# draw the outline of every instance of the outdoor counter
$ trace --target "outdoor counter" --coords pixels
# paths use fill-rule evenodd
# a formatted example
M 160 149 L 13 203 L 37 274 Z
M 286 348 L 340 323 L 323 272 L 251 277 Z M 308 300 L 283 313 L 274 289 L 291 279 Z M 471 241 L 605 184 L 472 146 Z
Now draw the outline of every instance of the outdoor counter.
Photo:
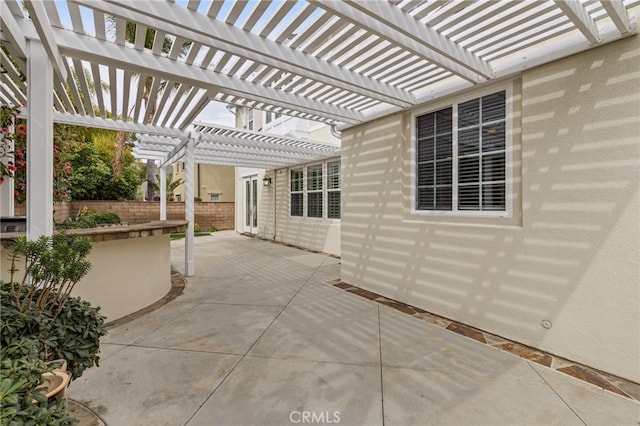
M 66 230 L 68 234 L 87 236 L 92 241 L 92 250 L 88 258 L 92 265 L 91 271 L 75 286 L 72 294 L 101 307 L 101 313 L 107 317 L 107 321 L 112 321 L 137 311 L 155 302 L 165 296 L 171 287 L 170 244 L 170 232 L 183 232 L 188 221 L 180 221 L 158 221 L 135 225 L 122 225 L 88 229 Z M 0 255 L 1 268 L 0 277 L 6 282 L 9 278 L 9 255 L 8 248 L 13 240 L 25 233 L 0 233 L 1 246 Z

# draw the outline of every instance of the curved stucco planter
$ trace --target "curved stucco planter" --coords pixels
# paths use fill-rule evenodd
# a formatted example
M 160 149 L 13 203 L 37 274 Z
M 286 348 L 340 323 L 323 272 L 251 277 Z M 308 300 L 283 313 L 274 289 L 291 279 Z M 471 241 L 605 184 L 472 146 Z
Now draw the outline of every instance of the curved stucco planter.
M 102 315 L 106 316 L 109 323 L 139 310 L 162 298 L 171 289 L 170 252 L 170 232 L 184 231 L 187 221 L 159 221 L 136 225 L 66 231 L 70 233 L 86 236 L 92 240 L 92 250 L 88 258 L 92 265 L 91 271 L 74 287 L 72 294 L 90 302 L 94 306 L 100 306 Z M 10 243 L 21 233 L 6 233 L 0 235 L 2 242 L 1 256 L 3 260 L 7 259 Z M 0 277 L 4 280 L 9 280 L 8 265 L 3 261 Z

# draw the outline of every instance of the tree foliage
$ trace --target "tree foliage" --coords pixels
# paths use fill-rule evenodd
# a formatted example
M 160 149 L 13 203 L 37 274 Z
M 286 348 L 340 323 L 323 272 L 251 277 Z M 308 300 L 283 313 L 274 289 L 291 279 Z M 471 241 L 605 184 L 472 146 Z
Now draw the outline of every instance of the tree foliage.
M 173 173 L 168 173 L 165 180 L 166 184 L 166 195 L 168 200 L 173 200 L 173 194 L 176 188 L 177 188 L 185 182 L 180 178 L 174 181 L 173 178 Z M 160 192 L 160 184 L 159 186 L 160 179 L 160 174 L 155 174 L 155 180 L 146 179 L 147 182 L 155 192 Z

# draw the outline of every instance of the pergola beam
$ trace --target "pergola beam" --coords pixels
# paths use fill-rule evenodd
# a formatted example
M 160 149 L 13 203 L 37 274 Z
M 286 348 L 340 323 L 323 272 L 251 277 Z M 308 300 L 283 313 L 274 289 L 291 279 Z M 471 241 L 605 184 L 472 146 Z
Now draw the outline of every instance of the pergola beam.
M 426 26 L 392 4 L 385 1 L 360 2 L 352 1 L 313 1 L 320 7 L 366 29 L 392 43 L 403 47 L 426 60 L 439 66 L 469 81 L 476 83 L 484 79 L 490 79 L 493 75 L 491 67 L 488 63 L 436 31 Z
M 67 72 L 57 45 L 43 5 L 41 0 L 24 0 L 24 5 L 28 10 L 30 17 L 39 36 L 40 41 L 43 45 L 51 61 L 55 73 L 64 81 L 67 77 Z
M 89 127 L 106 129 L 118 131 L 123 131 L 131 133 L 141 133 L 153 135 L 158 135 L 170 137 L 184 137 L 184 132 L 178 129 L 156 126 L 97 117 L 93 117 L 57 111 L 53 112 L 53 121 L 59 123 Z
M 251 130 L 225 126 L 221 125 L 213 125 L 198 121 L 193 123 L 194 128 L 201 132 L 204 140 L 205 140 L 211 135 L 218 134 L 221 132 L 228 134 L 241 135 L 250 139 L 266 140 L 267 139 L 280 140 L 305 145 L 309 145 L 318 147 L 323 146 L 330 149 L 337 149 L 339 148 L 335 143 L 298 138 Z
M 580 1 L 574 0 L 554 0 L 556 4 L 580 31 L 589 42 L 591 44 L 596 44 L 602 41 L 596 24 L 593 18 L 589 14 Z
M 26 57 L 26 41 L 17 23 L 6 2 L 0 2 L 0 23 L 2 26 L 2 31 L 6 36 L 10 44 L 19 52 L 22 57 Z
M 358 112 L 306 98 L 302 96 L 284 92 L 275 89 L 244 81 L 197 67 L 126 47 L 104 42 L 61 29 L 54 29 L 55 36 L 62 54 L 92 62 L 97 62 L 143 74 L 152 74 L 158 77 L 188 85 L 249 99 L 324 117 L 340 122 L 346 122 L 354 124 L 364 121 L 364 116 Z
M 241 29 L 180 6 L 166 2 L 150 1 L 132 1 L 109 0 L 105 2 L 96 2 L 89 0 L 73 0 L 79 4 L 143 24 L 174 35 L 243 57 L 247 59 L 326 84 L 401 107 L 406 107 L 415 103 L 411 94 L 403 90 L 330 63 Z
M 625 34 L 629 32 L 631 28 L 630 23 L 629 17 L 626 9 L 624 5 L 621 0 L 601 0 L 601 4 L 609 16 L 616 26 L 618 30 L 621 34 Z
M 230 161 L 227 159 L 221 159 L 213 155 L 206 156 L 196 155 L 194 159 L 197 164 L 205 164 L 236 167 L 245 167 L 261 169 L 277 169 L 291 166 L 292 163 L 283 162 L 275 163 L 267 163 L 261 160 L 254 161 L 245 159 L 234 159 Z M 134 150 L 134 154 L 136 158 L 143 159 L 161 160 L 161 158 L 151 152 Z M 183 157 L 184 153 L 175 159 L 178 161 Z

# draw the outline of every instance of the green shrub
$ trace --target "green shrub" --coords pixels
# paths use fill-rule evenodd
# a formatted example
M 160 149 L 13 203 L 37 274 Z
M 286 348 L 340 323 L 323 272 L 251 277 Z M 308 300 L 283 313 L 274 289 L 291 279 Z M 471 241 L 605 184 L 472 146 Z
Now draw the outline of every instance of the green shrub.
M 217 232 L 218 230 L 215 226 L 211 226 L 208 230 L 208 232 Z
M 94 228 L 100 225 L 122 223 L 120 218 L 115 212 L 93 212 L 81 210 L 76 216 L 70 217 L 61 222 L 56 224 L 56 229 L 61 230 L 67 229 Z
M 5 425 L 76 425 L 76 420 L 70 417 L 66 413 L 64 400 L 48 402 L 45 395 L 36 388 L 44 383 L 43 373 L 50 371 L 45 362 L 38 357 L 37 341 L 23 337 L 18 337 L 9 344 L 3 344 L 0 348 L 0 424 Z
M 49 237 L 43 236 L 34 241 L 27 241 L 24 237 L 18 238 L 11 250 L 10 261 L 11 282 L 0 282 L 0 298 L 2 309 L 0 320 L 0 346 L 10 345 L 20 337 L 31 338 L 37 342 L 40 357 L 44 360 L 65 358 L 74 379 L 80 377 L 85 369 L 98 364 L 99 338 L 106 333 L 104 326 L 104 317 L 99 314 L 99 308 L 70 295 L 75 285 L 90 270 L 91 264 L 85 259 L 91 248 L 88 238 L 61 233 Z M 16 280 L 19 271 L 23 277 Z M 27 280 L 27 276 L 31 277 L 31 283 Z M 20 261 L 23 266 L 20 272 Z
M 117 224 L 121 223 L 121 219 L 120 219 L 119 215 L 113 212 L 88 212 L 87 214 L 95 220 L 97 224 Z

